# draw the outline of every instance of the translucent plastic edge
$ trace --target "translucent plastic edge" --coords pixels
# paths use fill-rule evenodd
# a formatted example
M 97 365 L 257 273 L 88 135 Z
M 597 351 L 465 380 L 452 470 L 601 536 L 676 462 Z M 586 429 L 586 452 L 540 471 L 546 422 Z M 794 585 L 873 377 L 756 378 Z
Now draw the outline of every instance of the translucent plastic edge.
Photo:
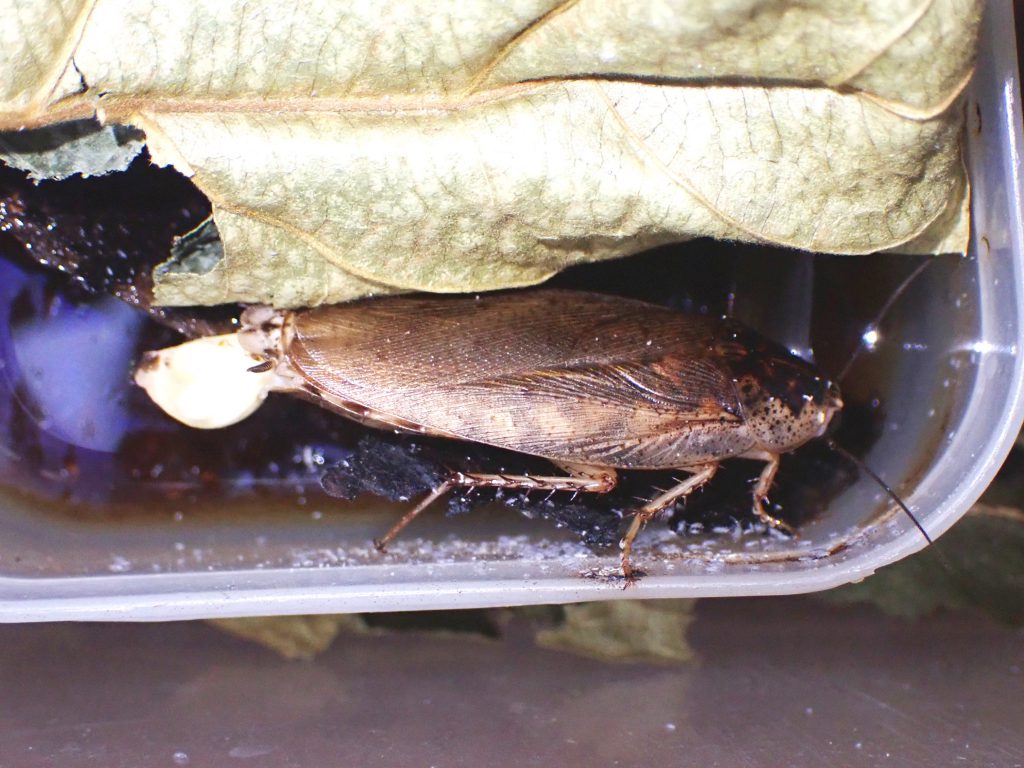
M 759 572 L 724 569 L 718 574 L 649 576 L 630 589 L 577 577 L 525 579 L 492 567 L 493 578 L 446 581 L 439 579 L 377 584 L 313 583 L 299 587 L 282 587 L 273 582 L 274 573 L 252 572 L 134 575 L 47 579 L 0 578 L 0 622 L 60 621 L 65 620 L 148 621 L 250 616 L 474 608 L 616 599 L 774 595 L 819 591 L 865 578 L 877 569 L 922 549 L 925 543 L 918 532 L 912 528 L 890 542 L 875 545 L 854 556 L 781 572 L 771 567 Z M 1006 215 L 1013 258 L 1011 269 L 1018 336 L 1024 328 L 1024 234 L 1021 159 L 1022 142 L 1020 92 L 1011 0 L 990 0 L 981 37 L 1000 91 L 986 95 L 986 120 L 992 120 L 997 107 L 1001 133 L 1007 144 L 1003 159 L 1008 208 Z M 925 520 L 933 536 L 951 527 L 982 494 L 1010 452 L 1024 419 L 1024 370 L 1019 350 L 1014 356 L 1013 386 L 1004 401 L 1007 411 L 997 431 L 963 474 L 966 478 Z M 967 408 L 969 415 L 982 395 L 975 391 Z M 984 377 L 987 362 L 983 357 L 978 378 Z

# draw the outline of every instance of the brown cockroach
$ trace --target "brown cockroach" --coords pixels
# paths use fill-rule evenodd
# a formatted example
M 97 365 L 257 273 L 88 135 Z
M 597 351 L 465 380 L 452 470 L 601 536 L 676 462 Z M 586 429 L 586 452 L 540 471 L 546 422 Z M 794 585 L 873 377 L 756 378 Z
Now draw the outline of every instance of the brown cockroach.
M 620 545 L 623 576 L 634 579 L 631 551 L 635 537 L 649 520 L 710 481 L 725 458 L 747 458 L 765 462 L 752 494 L 753 512 L 768 526 L 788 530 L 788 526 L 768 513 L 764 505 L 782 455 L 825 433 L 842 404 L 838 386 L 804 360 L 731 319 L 687 314 L 634 300 L 583 292 L 549 289 L 465 297 L 391 297 L 296 312 L 253 306 L 242 315 L 241 348 L 265 361 L 254 370 L 275 369 L 275 390 L 290 392 L 370 426 L 482 443 L 548 459 L 565 473 L 542 476 L 454 472 L 377 541 L 380 549 L 437 498 L 458 486 L 605 493 L 617 484 L 617 470 L 678 470 L 689 475 L 637 509 Z

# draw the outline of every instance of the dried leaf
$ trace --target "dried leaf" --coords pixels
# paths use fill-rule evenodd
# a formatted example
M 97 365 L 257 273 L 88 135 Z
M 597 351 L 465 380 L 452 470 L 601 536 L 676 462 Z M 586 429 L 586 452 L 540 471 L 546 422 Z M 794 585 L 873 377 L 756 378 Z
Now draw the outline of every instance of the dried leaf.
M 33 180 L 62 179 L 78 174 L 84 177 L 104 175 L 111 172 L 125 170 L 144 147 L 144 138 L 139 131 L 118 125 L 102 126 L 95 120 L 77 120 L 52 126 L 41 130 L 0 134 L 0 160 L 13 167 L 27 171 Z
M 564 606 L 565 620 L 559 627 L 537 631 L 536 640 L 539 645 L 607 660 L 681 663 L 691 660 L 694 654 L 686 639 L 687 630 L 694 619 L 694 600 L 659 600 L 649 601 L 618 600 L 605 602 L 587 603 Z
M 862 582 L 841 587 L 819 595 L 822 599 L 837 603 L 872 603 L 888 614 L 910 617 L 924 616 L 939 609 L 960 610 L 980 610 L 1007 624 L 1024 625 L 1024 513 L 1015 508 L 978 504 L 933 546 L 912 557 L 886 567 Z
M 288 659 L 311 660 L 328 649 L 339 634 L 372 635 L 384 635 L 401 632 L 417 632 L 428 633 L 435 638 L 469 638 L 490 639 L 498 636 L 499 632 L 492 611 L 465 609 L 450 611 L 419 611 L 395 613 L 302 615 L 273 617 L 250 617 L 210 620 L 208 623 L 228 633 L 264 646 Z
M 144 129 L 153 158 L 187 173 L 211 200 L 225 256 L 210 269 L 162 272 L 155 287 L 158 300 L 172 304 L 260 301 L 284 305 L 313 304 L 399 290 L 470 291 L 537 283 L 571 263 L 624 255 L 670 241 L 705 236 L 774 243 L 818 251 L 860 253 L 893 248 L 916 252 L 960 251 L 965 248 L 967 186 L 959 150 L 959 95 L 971 73 L 981 0 L 865 2 L 766 0 L 728 9 L 715 2 L 525 2 L 510 8 L 481 3 L 305 4 L 284 16 L 270 0 L 218 3 L 106 0 L 80 5 L 20 1 L 4 17 L 16 19 L 0 47 L 0 71 L 14 73 L 0 97 L 0 126 L 13 127 L 93 114 Z
M 361 616 L 357 614 L 332 614 L 328 615 L 313 615 L 219 619 L 208 621 L 211 625 L 238 637 L 264 646 L 288 659 L 310 660 L 329 648 L 339 633 L 343 631 L 362 633 L 368 630 Z

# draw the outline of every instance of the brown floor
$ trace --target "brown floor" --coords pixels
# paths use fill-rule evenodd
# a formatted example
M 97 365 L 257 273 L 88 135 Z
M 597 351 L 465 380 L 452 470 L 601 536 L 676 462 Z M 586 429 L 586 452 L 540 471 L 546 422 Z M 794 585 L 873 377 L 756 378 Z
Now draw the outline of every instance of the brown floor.
M 197 622 L 147 625 L 64 624 L 0 626 L 0 767 L 252 766 L 585 766 L 901 766 L 1024 766 L 1024 633 L 966 613 L 913 621 L 884 617 L 872 608 L 828 606 L 810 598 L 703 601 L 690 634 L 698 659 L 680 667 L 610 664 L 536 648 L 526 623 L 513 623 L 503 640 L 416 634 L 344 636 L 315 663 L 290 662 Z

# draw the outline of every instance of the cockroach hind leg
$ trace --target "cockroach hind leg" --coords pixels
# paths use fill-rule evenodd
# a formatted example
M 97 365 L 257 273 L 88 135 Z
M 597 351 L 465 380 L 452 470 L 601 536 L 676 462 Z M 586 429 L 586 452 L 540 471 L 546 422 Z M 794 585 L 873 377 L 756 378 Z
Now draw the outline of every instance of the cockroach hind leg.
M 661 512 L 710 481 L 718 469 L 718 462 L 691 468 L 693 474 L 647 503 L 633 514 L 633 518 L 627 531 L 620 542 L 621 558 L 621 571 L 627 587 L 635 583 L 643 574 L 640 570 L 633 567 L 631 557 L 634 540 L 647 522 Z
M 564 491 L 572 492 L 607 493 L 617 485 L 617 475 L 613 469 L 600 468 L 573 464 L 558 464 L 569 473 L 563 476 L 495 474 L 454 472 L 447 481 L 453 485 L 475 487 L 488 487 L 513 490 L 530 491 L 541 490 L 553 492 Z
M 436 488 L 421 501 L 411 510 L 405 514 L 381 537 L 374 540 L 374 546 L 380 552 L 384 552 L 389 544 L 403 529 L 436 500 L 444 495 L 457 484 L 447 481 Z
M 611 469 L 572 464 L 558 464 L 570 474 L 566 476 L 554 476 L 466 473 L 458 471 L 451 472 L 447 480 L 435 489 L 407 513 L 380 538 L 375 540 L 374 544 L 378 551 L 385 551 L 387 546 L 401 531 L 430 505 L 453 488 L 462 487 L 470 490 L 483 487 L 529 491 L 536 490 L 583 492 L 606 493 L 617 485 L 617 474 Z
M 614 489 L 619 481 L 616 471 L 610 468 L 564 462 L 555 463 L 572 477 L 590 481 L 587 487 L 572 488 L 574 496 L 580 492 L 607 493 Z

